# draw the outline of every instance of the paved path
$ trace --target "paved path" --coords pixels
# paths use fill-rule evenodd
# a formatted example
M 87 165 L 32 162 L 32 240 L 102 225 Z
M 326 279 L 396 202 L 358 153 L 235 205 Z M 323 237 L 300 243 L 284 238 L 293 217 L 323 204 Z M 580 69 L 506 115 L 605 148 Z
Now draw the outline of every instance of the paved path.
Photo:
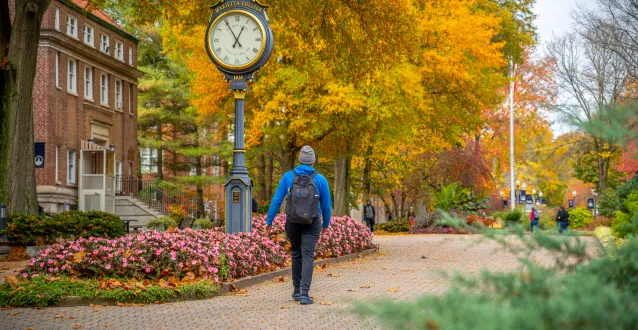
M 447 289 L 447 281 L 437 270 L 477 273 L 480 269 L 499 270 L 512 270 L 519 266 L 514 256 L 501 252 L 498 245 L 490 242 L 475 244 L 476 237 L 466 236 L 423 235 L 383 236 L 375 238 L 382 248 L 378 254 L 330 266 L 315 272 L 311 295 L 316 297 L 314 306 L 302 306 L 293 302 L 290 297 L 292 289 L 289 277 L 283 282 L 268 282 L 248 288 L 247 296 L 223 296 L 208 300 L 134 307 L 90 307 L 0 310 L 0 329 L 71 329 L 75 328 L 90 329 L 299 329 L 374 329 L 375 327 L 346 312 L 353 300 L 369 300 L 384 297 L 395 299 L 410 299 L 424 293 L 438 294 Z M 547 256 L 539 256 L 540 261 L 547 261 Z M 331 305 L 320 305 L 322 301 Z

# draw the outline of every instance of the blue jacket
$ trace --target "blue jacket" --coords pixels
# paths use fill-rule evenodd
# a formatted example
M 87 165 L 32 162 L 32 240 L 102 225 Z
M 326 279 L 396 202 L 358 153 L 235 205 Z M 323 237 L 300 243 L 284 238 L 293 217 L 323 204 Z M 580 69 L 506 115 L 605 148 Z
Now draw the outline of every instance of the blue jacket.
M 325 177 L 318 173 L 314 176 L 315 184 L 320 199 L 319 212 L 319 216 L 323 218 L 322 225 L 324 228 L 328 228 L 330 223 L 332 208 L 331 210 L 331 197 L 328 183 Z M 267 225 L 271 225 L 280 208 L 283 201 L 287 194 L 288 190 L 292 185 L 292 182 L 295 176 L 292 171 L 287 171 L 282 177 L 271 203 L 266 221 Z M 299 175 L 310 175 L 316 171 L 312 166 L 306 165 L 300 165 L 293 170 Z

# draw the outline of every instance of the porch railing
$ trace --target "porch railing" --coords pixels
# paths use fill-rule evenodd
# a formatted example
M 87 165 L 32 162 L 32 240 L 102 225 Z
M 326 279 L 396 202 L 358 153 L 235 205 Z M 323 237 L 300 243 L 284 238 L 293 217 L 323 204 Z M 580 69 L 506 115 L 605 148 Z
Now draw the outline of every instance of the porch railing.
M 217 213 L 211 204 L 205 202 L 201 203 L 184 192 L 165 183 L 150 181 L 145 181 L 138 177 L 131 175 L 118 175 L 116 178 L 116 195 L 132 196 L 143 202 L 153 209 L 162 213 L 168 214 L 170 205 L 175 204 L 186 207 L 187 215 L 180 225 L 180 228 L 184 228 L 191 227 L 195 219 L 200 218 L 212 219 L 217 218 Z M 199 205 L 203 211 L 203 215 L 199 210 Z

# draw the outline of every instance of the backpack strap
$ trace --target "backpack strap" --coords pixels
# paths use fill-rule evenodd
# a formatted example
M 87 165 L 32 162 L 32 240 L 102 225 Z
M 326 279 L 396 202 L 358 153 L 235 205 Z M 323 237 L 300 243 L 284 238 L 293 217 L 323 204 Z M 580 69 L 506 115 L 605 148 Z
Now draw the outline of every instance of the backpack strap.
M 295 177 L 299 177 L 299 176 L 294 169 L 290 170 L 292 171 Z
M 316 171 L 312 173 L 309 177 L 312 179 L 314 179 L 314 176 L 318 173 Z

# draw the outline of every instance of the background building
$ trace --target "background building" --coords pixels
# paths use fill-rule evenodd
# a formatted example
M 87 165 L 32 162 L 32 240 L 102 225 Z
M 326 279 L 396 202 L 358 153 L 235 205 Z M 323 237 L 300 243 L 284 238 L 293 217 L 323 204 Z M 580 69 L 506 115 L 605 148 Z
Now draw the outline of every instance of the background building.
M 33 98 L 34 132 L 36 142 L 45 142 L 45 165 L 35 170 L 39 205 L 46 211 L 59 212 L 65 209 L 77 209 L 81 200 L 82 190 L 90 191 L 91 196 L 99 196 L 101 200 L 85 197 L 85 209 L 104 208 L 105 196 L 114 196 L 115 174 L 137 174 L 137 80 L 142 74 L 136 67 L 137 46 L 138 40 L 124 30 L 101 10 L 84 11 L 86 1 L 53 0 L 44 16 L 41 31 Z M 10 9 L 15 7 L 14 1 L 10 0 Z M 105 205 L 112 205 L 112 199 Z

